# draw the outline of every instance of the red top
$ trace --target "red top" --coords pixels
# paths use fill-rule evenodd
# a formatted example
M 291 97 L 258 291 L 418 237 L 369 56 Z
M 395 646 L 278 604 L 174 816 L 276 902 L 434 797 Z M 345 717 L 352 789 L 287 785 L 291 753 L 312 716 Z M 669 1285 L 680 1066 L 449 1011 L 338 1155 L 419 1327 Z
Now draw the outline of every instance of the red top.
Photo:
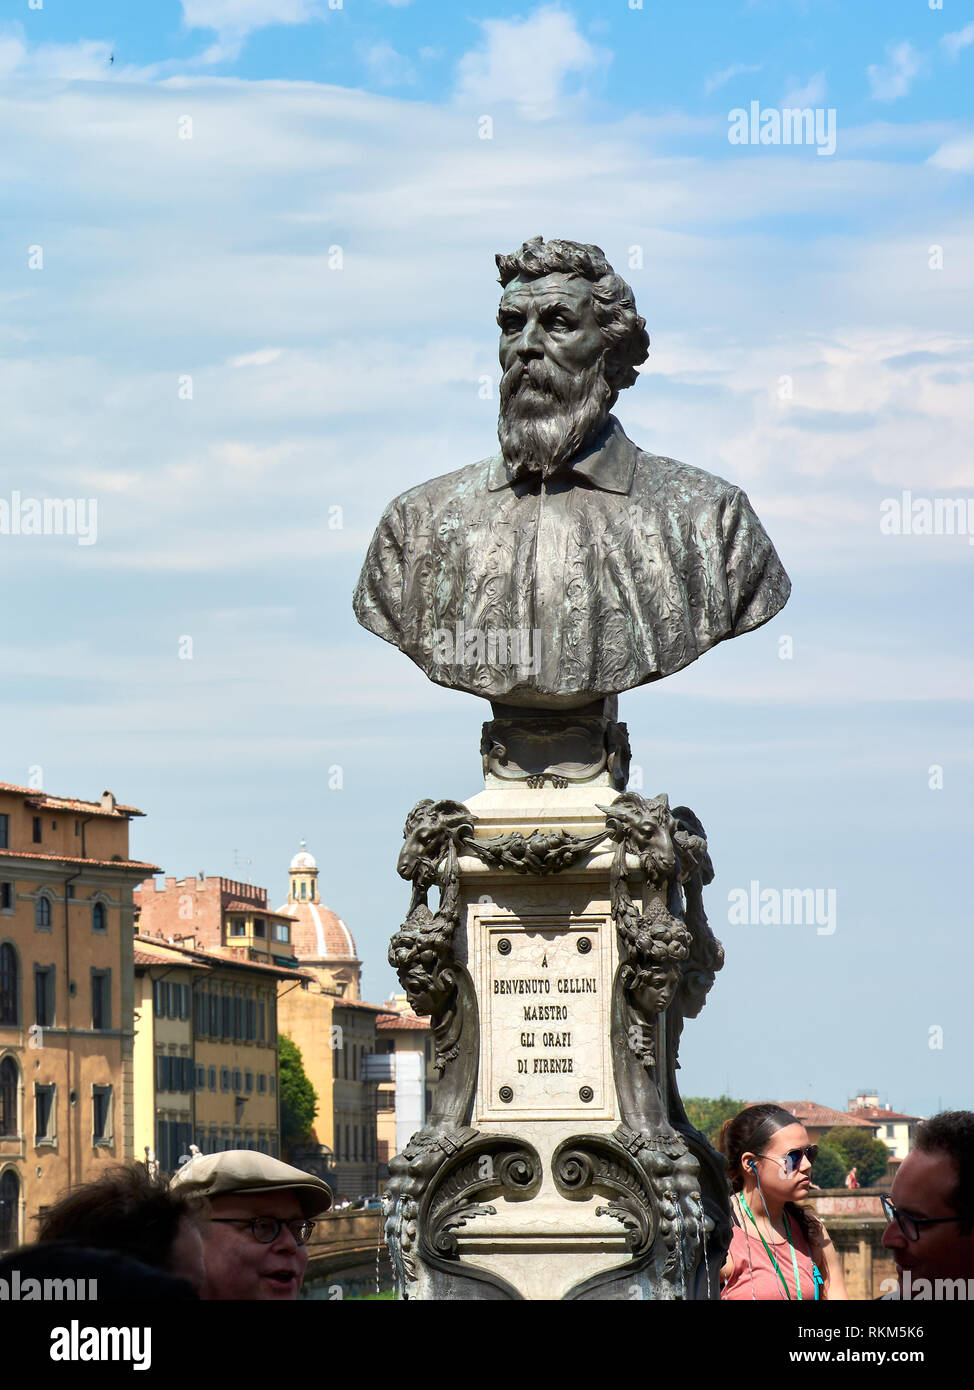
M 746 1218 L 746 1231 L 737 1225 L 733 1227 L 729 1255 L 734 1265 L 721 1291 L 721 1299 L 729 1300 L 787 1301 L 787 1294 L 752 1223 Z M 790 1226 L 794 1246 L 802 1298 L 810 1301 L 815 1299 L 813 1264 L 806 1240 L 792 1216 Z M 792 1300 L 796 1300 L 794 1264 L 787 1239 L 783 1239 L 769 1244 L 788 1287 Z

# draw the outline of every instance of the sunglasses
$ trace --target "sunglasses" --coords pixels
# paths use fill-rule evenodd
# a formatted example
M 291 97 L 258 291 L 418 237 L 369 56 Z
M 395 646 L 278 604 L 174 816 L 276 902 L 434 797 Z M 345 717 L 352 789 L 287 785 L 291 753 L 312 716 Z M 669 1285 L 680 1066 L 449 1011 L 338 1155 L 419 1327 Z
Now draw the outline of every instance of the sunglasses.
M 818 1155 L 819 1147 L 816 1143 L 802 1148 L 791 1149 L 782 1155 L 771 1156 L 767 1155 L 756 1155 L 757 1158 L 770 1159 L 781 1164 L 785 1176 L 793 1175 L 800 1167 L 803 1157 L 807 1157 L 810 1163 L 814 1163 Z

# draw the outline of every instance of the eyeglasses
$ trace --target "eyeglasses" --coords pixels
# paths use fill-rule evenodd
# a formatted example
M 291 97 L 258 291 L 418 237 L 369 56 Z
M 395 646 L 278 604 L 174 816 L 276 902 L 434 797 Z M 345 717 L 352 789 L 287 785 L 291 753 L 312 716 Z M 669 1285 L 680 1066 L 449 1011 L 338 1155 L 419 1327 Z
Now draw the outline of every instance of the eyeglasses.
M 253 1218 L 210 1218 L 216 1223 L 244 1225 L 249 1227 L 254 1238 L 260 1243 L 270 1245 L 275 1241 L 283 1228 L 286 1226 L 298 1246 L 303 1246 L 309 1240 L 317 1224 L 314 1220 L 297 1218 L 286 1220 L 266 1216 Z
M 768 1155 L 755 1155 L 759 1158 L 768 1159 L 778 1162 L 782 1165 L 784 1175 L 789 1176 L 793 1174 L 799 1169 L 803 1156 L 808 1158 L 810 1163 L 814 1163 L 819 1151 L 819 1146 L 814 1144 L 805 1147 L 789 1150 L 785 1154 L 772 1156 Z
M 895 1207 L 889 1198 L 883 1194 L 880 1199 L 883 1211 L 887 1221 L 891 1223 L 895 1220 L 901 1232 L 908 1241 L 913 1242 L 919 1239 L 920 1227 L 937 1224 L 944 1224 L 959 1220 L 959 1217 L 941 1218 L 918 1218 L 908 1214 Z

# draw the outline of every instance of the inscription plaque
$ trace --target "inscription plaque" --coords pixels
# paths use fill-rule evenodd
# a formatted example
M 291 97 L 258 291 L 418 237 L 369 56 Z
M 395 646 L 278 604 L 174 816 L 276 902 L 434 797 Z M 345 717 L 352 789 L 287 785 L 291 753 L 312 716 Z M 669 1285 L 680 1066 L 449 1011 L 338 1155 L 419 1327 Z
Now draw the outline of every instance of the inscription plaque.
M 485 1119 L 530 1115 L 538 1118 L 611 1117 L 613 1113 L 609 1043 L 609 993 L 611 962 L 606 918 L 535 922 L 505 918 L 502 923 L 483 922 L 483 939 L 481 1007 L 485 1016 L 481 1109 Z

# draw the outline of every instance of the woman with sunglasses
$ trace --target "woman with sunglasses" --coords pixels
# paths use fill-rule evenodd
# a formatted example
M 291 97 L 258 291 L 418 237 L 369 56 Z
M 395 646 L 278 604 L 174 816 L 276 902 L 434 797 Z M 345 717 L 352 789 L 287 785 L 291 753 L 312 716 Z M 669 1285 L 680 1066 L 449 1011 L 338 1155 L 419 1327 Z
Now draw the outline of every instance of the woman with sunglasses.
M 732 1191 L 731 1203 L 734 1223 L 728 1256 L 721 1271 L 721 1298 L 728 1300 L 844 1300 L 848 1299 L 838 1255 L 821 1220 L 797 1204 L 809 1194 L 811 1166 L 817 1153 L 801 1123 L 790 1112 L 769 1103 L 746 1108 L 723 1126 L 718 1146 L 726 1156 Z

